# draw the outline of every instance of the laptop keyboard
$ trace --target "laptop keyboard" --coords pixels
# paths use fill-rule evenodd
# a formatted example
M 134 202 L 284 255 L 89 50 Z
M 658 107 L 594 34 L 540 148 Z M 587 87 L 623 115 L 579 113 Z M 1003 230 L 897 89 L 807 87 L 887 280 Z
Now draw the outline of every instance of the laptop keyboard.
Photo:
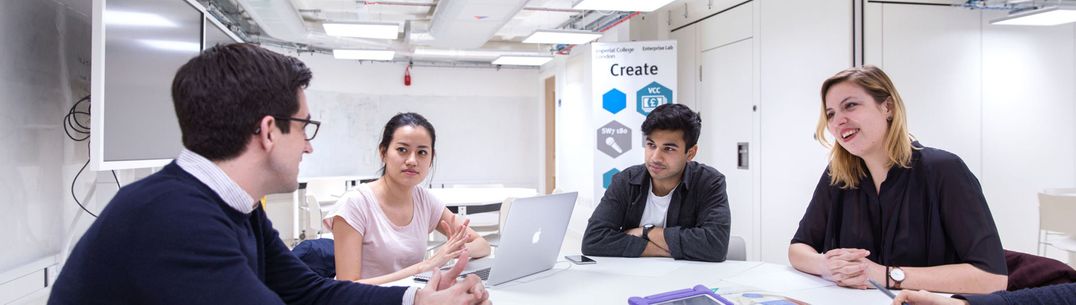
M 469 274 L 474 274 L 484 281 L 488 279 L 491 268 L 484 268 L 469 272 L 465 272 L 460 275 L 460 278 L 462 278 Z M 430 278 L 431 274 L 427 272 L 415 276 L 415 281 L 422 282 L 428 282 Z
M 477 270 L 470 274 L 474 274 L 478 276 L 482 281 L 488 280 L 489 274 L 491 270 L 491 268 L 486 268 L 478 270 Z

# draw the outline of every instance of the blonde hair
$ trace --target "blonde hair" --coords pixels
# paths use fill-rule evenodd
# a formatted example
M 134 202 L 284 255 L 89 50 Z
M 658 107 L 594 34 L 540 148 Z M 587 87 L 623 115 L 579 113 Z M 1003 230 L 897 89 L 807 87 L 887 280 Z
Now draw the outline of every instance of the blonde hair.
M 827 140 L 826 135 L 828 120 L 826 113 L 825 98 L 830 88 L 837 84 L 847 82 L 861 87 L 873 98 L 876 103 L 888 103 L 893 116 L 889 121 L 884 143 L 890 164 L 905 168 L 909 167 L 914 148 L 912 144 L 913 138 L 909 135 L 907 127 L 905 106 L 889 77 L 880 69 L 871 65 L 867 65 L 860 67 L 855 67 L 844 70 L 831 77 L 824 82 L 821 89 L 821 95 L 822 99 L 820 116 L 816 129 L 815 138 L 824 146 L 831 149 L 828 171 L 831 179 L 830 184 L 834 186 L 839 186 L 843 189 L 857 189 L 860 180 L 868 174 L 861 158 L 852 154 L 841 146 Z

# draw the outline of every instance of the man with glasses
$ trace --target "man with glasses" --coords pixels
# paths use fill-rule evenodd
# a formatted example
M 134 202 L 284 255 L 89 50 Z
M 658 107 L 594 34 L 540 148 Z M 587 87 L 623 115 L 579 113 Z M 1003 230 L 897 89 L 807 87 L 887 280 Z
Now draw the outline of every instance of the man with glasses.
M 488 293 L 475 275 L 459 282 L 455 280 L 467 259 L 448 272 L 440 273 L 425 288 L 383 287 L 326 279 L 315 274 L 286 248 L 256 200 L 267 194 L 296 191 L 299 164 L 303 154 L 314 152 L 310 142 L 316 135 L 320 122 L 311 120 L 303 90 L 312 78 L 309 70 L 301 61 L 245 43 L 214 47 L 191 60 L 178 70 L 171 91 L 185 147 L 175 161 L 156 173 L 121 189 L 71 251 L 51 292 L 49 304 L 488 304 Z

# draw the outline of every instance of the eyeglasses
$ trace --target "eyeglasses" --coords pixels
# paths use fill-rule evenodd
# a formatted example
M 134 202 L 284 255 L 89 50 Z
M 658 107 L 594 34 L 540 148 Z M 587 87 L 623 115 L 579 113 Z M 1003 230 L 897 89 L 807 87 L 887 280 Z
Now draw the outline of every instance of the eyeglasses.
M 278 120 L 295 121 L 304 123 L 303 126 L 303 131 L 306 137 L 306 141 L 310 141 L 314 139 L 320 127 L 321 122 L 313 120 L 298 118 L 287 117 L 277 116 L 272 116 Z

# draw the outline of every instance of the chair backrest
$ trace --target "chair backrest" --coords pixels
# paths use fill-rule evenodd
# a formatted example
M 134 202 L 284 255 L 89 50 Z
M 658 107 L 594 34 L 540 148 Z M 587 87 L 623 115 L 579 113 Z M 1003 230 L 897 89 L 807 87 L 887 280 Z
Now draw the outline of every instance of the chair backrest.
M 1040 230 L 1056 231 L 1071 235 L 1076 235 L 1076 221 L 1073 221 L 1073 215 L 1076 215 L 1076 193 L 1060 194 L 1052 194 L 1044 192 L 1038 194 L 1039 200 L 1040 226 Z
M 1009 250 L 1005 250 L 1004 254 L 1008 271 L 1008 281 L 1007 290 L 1014 291 L 1022 289 L 1039 287 L 1060 284 L 1064 284 L 1076 282 L 1076 270 L 1062 262 L 1049 258 Z
M 1045 189 L 1042 193 L 1050 194 L 1055 195 L 1076 195 L 1076 188 L 1051 188 L 1049 189 Z
M 512 204 L 515 200 L 517 199 L 513 197 L 509 197 L 504 200 L 501 205 L 499 212 L 499 219 L 497 224 L 498 226 L 498 233 L 502 232 L 507 219 L 509 210 Z
M 303 209 L 307 212 L 307 222 L 304 229 L 308 232 L 307 238 L 310 239 L 315 238 L 322 233 L 323 229 L 322 221 L 323 215 L 320 205 L 320 203 L 315 196 L 311 194 L 307 194 L 305 200 L 305 205 Z
M 746 245 L 745 241 L 742 237 L 733 235 L 729 237 L 729 241 L 727 253 L 726 260 L 741 261 L 746 261 L 747 257 L 746 252 Z

